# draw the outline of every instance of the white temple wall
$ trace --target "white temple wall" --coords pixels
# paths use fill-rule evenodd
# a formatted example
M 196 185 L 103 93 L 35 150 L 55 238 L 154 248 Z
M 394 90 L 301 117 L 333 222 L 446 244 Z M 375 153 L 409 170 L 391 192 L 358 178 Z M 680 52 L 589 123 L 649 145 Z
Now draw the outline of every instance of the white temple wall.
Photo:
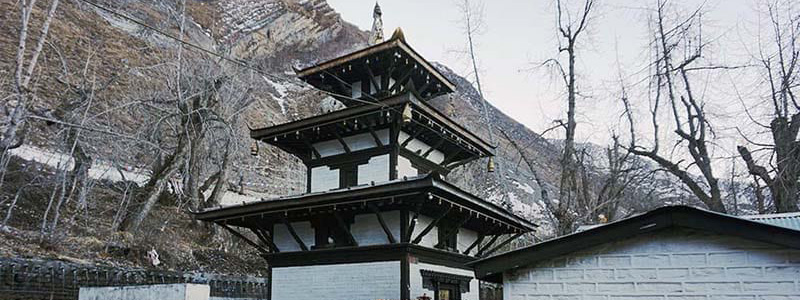
M 371 157 L 368 163 L 363 165 L 358 165 L 358 185 L 367 184 L 371 182 L 384 182 L 389 180 L 390 162 L 390 158 L 389 154 L 380 155 Z
M 273 239 L 276 246 L 281 252 L 294 251 L 300 251 L 301 249 L 284 224 L 274 224 L 274 235 Z M 311 247 L 315 242 L 313 229 L 310 222 L 306 221 L 304 222 L 292 222 L 291 224 L 295 231 L 307 247 Z
M 388 239 L 375 214 L 368 214 L 356 215 L 354 222 L 351 226 L 351 232 L 360 246 L 388 244 L 389 243 Z M 386 212 L 382 212 L 382 216 L 393 235 L 396 241 L 400 241 L 400 211 L 388 211 Z
M 473 243 L 478 239 L 478 233 L 472 230 L 464 228 L 459 228 L 457 240 L 457 250 L 462 253 Z M 473 247 L 473 252 L 475 251 Z
M 339 187 L 339 169 L 332 169 L 327 166 L 319 166 L 311 169 L 311 187 L 310 192 L 317 192 L 330 190 L 335 189 Z
M 402 156 L 398 156 L 398 160 L 397 169 L 398 178 L 409 177 L 413 177 L 418 175 L 418 170 L 412 166 L 411 161 L 406 158 Z
M 343 141 L 347 144 L 351 151 L 355 151 L 373 148 L 378 146 L 370 133 L 364 133 L 345 137 L 342 137 Z M 332 156 L 345 153 L 345 150 L 341 143 L 338 139 L 331 140 L 314 143 L 312 145 L 322 157 Z M 389 142 L 389 129 L 382 129 L 375 132 L 381 141 L 383 145 L 387 145 Z
M 404 147 L 410 151 L 415 152 L 419 151 L 420 154 L 425 153 L 431 146 L 417 139 L 413 139 Z M 426 159 L 437 164 L 441 163 L 444 159 L 444 155 L 441 151 L 437 150 L 433 150 Z M 402 143 L 404 141 L 410 136 L 407 133 L 400 131 L 398 141 Z
M 436 225 L 432 230 L 425 235 L 418 245 L 422 246 L 429 247 L 433 248 L 436 243 L 438 243 L 438 229 Z M 414 228 L 411 238 L 413 240 L 434 220 L 431 218 L 423 215 L 419 215 L 417 223 Z
M 272 273 L 272 300 L 364 300 L 387 299 L 400 299 L 401 265 L 400 261 L 378 262 L 307 266 L 273 268 Z

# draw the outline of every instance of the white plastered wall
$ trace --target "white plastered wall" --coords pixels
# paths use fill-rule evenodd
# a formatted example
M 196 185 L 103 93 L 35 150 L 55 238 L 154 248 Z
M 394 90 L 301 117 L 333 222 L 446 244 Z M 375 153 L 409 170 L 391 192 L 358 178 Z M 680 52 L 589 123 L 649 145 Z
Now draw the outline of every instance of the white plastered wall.
M 384 182 L 389 180 L 390 160 L 389 154 L 380 155 L 371 157 L 368 163 L 358 166 L 358 185 L 367 184 L 371 182 Z
M 538 299 L 651 299 L 661 300 L 682 299 L 751 299 L 755 300 L 776 299 L 800 299 L 800 250 L 764 243 L 742 238 L 682 229 L 669 229 L 625 239 L 617 239 L 604 244 L 543 261 L 503 274 L 503 284 L 504 300 Z
M 351 232 L 358 243 L 361 246 L 388 244 L 388 239 L 375 214 L 368 214 L 356 215 L 354 222 L 351 226 Z M 386 212 L 382 212 L 382 216 L 393 235 L 396 241 L 400 240 L 400 211 L 388 211 Z
M 472 230 L 467 229 L 463 228 L 459 228 L 457 240 L 457 250 L 463 253 L 472 243 L 476 241 L 478 237 L 478 233 Z
M 413 152 L 417 152 L 421 154 L 425 153 L 431 146 L 417 139 L 413 139 L 404 147 L 408 150 Z M 441 163 L 444 159 L 444 155 L 441 151 L 437 150 L 433 150 L 427 157 L 428 160 L 432 162 L 437 164 Z M 402 142 L 406 140 L 409 136 L 407 133 L 400 131 L 398 141 Z
M 310 192 L 317 192 L 330 190 L 335 189 L 339 187 L 339 169 L 332 169 L 327 166 L 319 166 L 311 169 L 311 188 Z
M 435 225 L 422 239 L 418 245 L 433 248 L 436 243 L 438 243 L 438 229 Z M 431 218 L 423 215 L 419 215 L 412 234 L 410 239 L 414 239 L 434 220 Z
M 351 151 L 355 151 L 373 148 L 378 146 L 375 142 L 374 137 L 369 133 L 362 133 L 350 136 L 342 137 L 342 140 L 347 144 Z M 319 153 L 321 157 L 326 157 L 345 153 L 345 150 L 341 143 L 338 139 L 334 139 L 311 144 Z M 386 146 L 389 142 L 389 129 L 382 129 L 375 132 L 382 144 Z
M 406 158 L 402 156 L 399 156 L 398 159 L 397 170 L 398 178 L 409 177 L 417 176 L 418 174 L 418 170 L 412 166 L 411 161 Z
M 281 252 L 296 251 L 300 251 L 301 249 L 284 224 L 274 224 L 274 242 L 276 246 Z M 309 248 L 314 245 L 314 232 L 310 222 L 306 221 L 304 222 L 292 222 L 291 224 L 297 234 L 305 244 Z
M 290 267 L 281 267 L 272 269 L 272 300 L 364 300 L 387 299 L 400 299 L 400 261 L 380 262 Z

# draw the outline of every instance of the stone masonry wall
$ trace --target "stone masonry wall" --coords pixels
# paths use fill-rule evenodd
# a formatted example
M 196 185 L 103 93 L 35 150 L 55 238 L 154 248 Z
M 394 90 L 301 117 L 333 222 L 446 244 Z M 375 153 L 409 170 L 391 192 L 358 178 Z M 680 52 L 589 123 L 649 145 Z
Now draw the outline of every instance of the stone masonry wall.
M 800 251 L 734 237 L 722 236 L 679 229 L 672 229 L 615 242 L 611 242 L 566 256 L 548 260 L 504 274 L 504 300 L 568 299 L 583 300 L 643 300 L 647 299 L 660 300 L 684 299 L 689 300 L 781 300 L 800 299 Z

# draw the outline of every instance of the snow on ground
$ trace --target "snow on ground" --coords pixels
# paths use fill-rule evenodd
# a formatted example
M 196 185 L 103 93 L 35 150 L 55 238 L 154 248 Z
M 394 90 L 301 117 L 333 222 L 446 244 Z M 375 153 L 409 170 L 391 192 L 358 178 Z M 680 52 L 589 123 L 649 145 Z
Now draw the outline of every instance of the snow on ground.
M 125 180 L 132 181 L 142 187 L 149 179 L 148 171 L 138 168 L 127 166 L 116 167 L 111 162 L 102 160 L 94 160 L 89 171 L 89 177 L 93 179 L 103 179 L 115 181 L 123 181 L 123 175 Z M 74 165 L 74 160 L 67 154 L 40 148 L 28 145 L 23 145 L 10 151 L 10 154 L 24 160 L 31 161 L 47 165 L 54 168 L 66 168 L 71 169 Z
M 512 183 L 516 185 L 518 189 L 520 189 L 524 191 L 529 194 L 533 195 L 535 191 L 533 187 L 526 183 L 521 183 L 515 180 L 512 180 Z

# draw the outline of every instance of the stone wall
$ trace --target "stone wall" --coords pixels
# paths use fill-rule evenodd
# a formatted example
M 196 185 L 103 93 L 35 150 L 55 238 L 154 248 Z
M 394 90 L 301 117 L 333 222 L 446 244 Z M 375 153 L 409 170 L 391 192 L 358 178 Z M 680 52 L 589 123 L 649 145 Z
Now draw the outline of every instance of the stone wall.
M 739 238 L 679 229 L 671 229 L 616 242 L 612 242 L 568 255 L 548 260 L 504 274 L 504 300 L 567 299 L 585 300 L 640 299 L 666 300 L 671 299 L 704 299 L 779 300 L 800 299 L 800 251 Z
M 268 294 L 268 278 L 263 278 L 244 276 L 234 276 L 208 273 L 182 272 L 79 264 L 50 260 L 15 259 L 6 258 L 0 260 L 0 299 L 53 300 L 71 300 L 78 299 L 78 292 L 81 287 L 123 286 L 182 283 L 196 283 L 209 285 L 211 298 L 258 298 L 265 299 Z

